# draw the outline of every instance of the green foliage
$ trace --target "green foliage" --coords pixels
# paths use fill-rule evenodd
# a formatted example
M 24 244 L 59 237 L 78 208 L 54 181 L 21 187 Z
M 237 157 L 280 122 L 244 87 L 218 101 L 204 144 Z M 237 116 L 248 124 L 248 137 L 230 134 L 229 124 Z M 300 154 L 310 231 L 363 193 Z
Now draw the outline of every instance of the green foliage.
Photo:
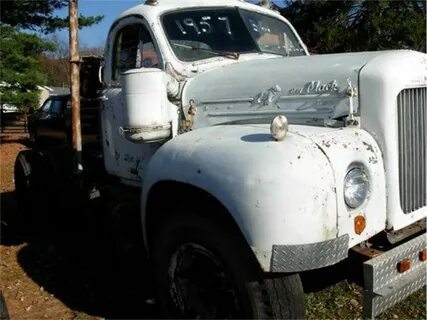
M 53 51 L 57 49 L 53 43 L 42 39 L 37 35 L 20 31 L 24 29 L 47 33 L 63 28 L 68 27 L 68 18 L 61 18 L 54 15 L 54 11 L 68 6 L 68 0 L 45 0 L 41 1 L 27 0 L 6 0 L 1 2 L 0 19 L 0 83 L 0 98 L 2 103 L 13 104 L 21 108 L 33 107 L 37 106 L 39 92 L 36 86 L 45 84 L 47 77 L 41 63 L 41 54 L 47 51 Z M 104 16 L 79 16 L 79 26 L 83 27 L 95 24 L 102 20 Z
M 329 1 L 325 0 L 311 1 L 307 0 L 295 1 L 289 0 L 285 9 L 281 12 L 295 27 L 311 52 L 320 53 L 367 51 L 393 49 L 411 49 L 426 52 L 426 2 L 417 0 L 400 1 L 386 0 L 373 1 L 359 0 Z
M 55 46 L 51 43 L 40 39 L 37 35 L 21 32 L 10 26 L 0 25 L 0 77 L 2 85 L 0 86 L 1 102 L 6 103 L 13 104 L 21 108 L 33 107 L 37 106 L 39 93 L 36 86 L 45 84 L 46 79 L 40 68 L 39 55 L 43 52 L 49 50 L 54 50 Z
M 68 27 L 68 18 L 62 18 L 53 15 L 55 10 L 63 8 L 68 6 L 68 0 L 45 0 L 41 1 L 27 0 L 5 0 L 7 1 L 2 1 L 0 15 L 1 23 L 26 29 L 41 31 L 45 33 L 49 33 L 59 29 Z M 100 22 L 103 18 L 103 16 L 87 16 L 89 17 L 79 16 L 79 26 L 82 27 L 89 26 Z

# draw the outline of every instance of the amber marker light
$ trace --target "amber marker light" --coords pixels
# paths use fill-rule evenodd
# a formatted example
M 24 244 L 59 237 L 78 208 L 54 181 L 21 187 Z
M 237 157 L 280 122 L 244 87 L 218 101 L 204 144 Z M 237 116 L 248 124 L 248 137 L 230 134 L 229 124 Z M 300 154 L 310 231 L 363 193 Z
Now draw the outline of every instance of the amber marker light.
M 427 259 L 427 250 L 425 249 L 419 252 L 419 260 L 423 262 L 425 262 Z
M 360 215 L 359 215 L 355 217 L 354 222 L 354 229 L 356 234 L 360 235 L 364 230 L 366 226 L 366 221 L 364 217 Z
M 409 259 L 404 259 L 398 263 L 397 268 L 399 273 L 403 273 L 409 270 L 411 266 L 411 260 Z

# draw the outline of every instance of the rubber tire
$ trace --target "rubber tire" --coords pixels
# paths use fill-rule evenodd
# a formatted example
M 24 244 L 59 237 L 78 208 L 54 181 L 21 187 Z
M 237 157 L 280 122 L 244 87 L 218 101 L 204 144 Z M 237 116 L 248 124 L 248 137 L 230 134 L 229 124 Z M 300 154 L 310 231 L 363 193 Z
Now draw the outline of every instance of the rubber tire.
M 54 166 L 53 159 L 49 154 L 40 151 L 26 150 L 19 153 L 15 162 L 14 174 L 15 182 L 15 190 L 18 212 L 16 226 L 23 231 L 23 234 L 30 237 L 49 237 L 54 229 L 55 221 L 59 206 L 62 201 L 62 189 L 58 179 L 57 171 Z
M 8 320 L 10 319 L 8 310 L 4 297 L 3 298 L 3 294 L 0 290 L 0 319 L 3 320 Z
M 34 153 L 32 164 L 32 171 L 33 207 L 33 223 L 38 228 L 34 230 L 33 234 L 45 238 L 49 238 L 54 235 L 62 233 L 61 224 L 60 222 L 63 216 L 64 204 L 65 198 L 64 193 L 63 178 L 59 169 L 59 165 L 53 153 L 46 151 L 38 151 Z
M 233 280 L 242 313 L 238 318 L 269 319 L 267 318 L 296 319 L 305 318 L 305 302 L 302 284 L 298 274 L 284 274 L 273 276 L 263 273 L 251 250 L 239 234 L 233 228 L 224 225 L 214 219 L 191 214 L 174 216 L 163 222 L 157 230 L 152 248 L 152 258 L 155 268 L 156 300 L 165 318 L 187 318 L 188 316 L 179 313 L 170 295 L 170 285 L 168 279 L 169 262 L 172 255 L 182 244 L 190 242 L 202 245 L 217 256 L 225 264 L 225 269 L 229 271 L 229 275 Z
M 31 209 L 34 198 L 32 184 L 32 152 L 27 150 L 19 152 L 19 153 L 15 161 L 14 168 L 15 196 L 17 208 L 17 213 L 11 220 L 17 231 L 20 231 L 26 234 L 31 224 L 30 218 L 31 214 Z

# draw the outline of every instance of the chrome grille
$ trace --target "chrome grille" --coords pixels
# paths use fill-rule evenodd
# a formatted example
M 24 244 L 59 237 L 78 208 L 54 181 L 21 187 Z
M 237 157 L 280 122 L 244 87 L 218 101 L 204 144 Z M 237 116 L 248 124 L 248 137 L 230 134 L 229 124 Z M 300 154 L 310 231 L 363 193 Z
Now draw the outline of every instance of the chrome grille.
M 412 89 L 406 89 L 400 92 L 397 98 L 398 116 L 399 154 L 399 177 L 400 199 L 401 207 L 404 213 L 410 213 L 422 207 L 426 206 L 427 190 L 427 181 L 426 177 L 427 167 L 426 147 L 427 141 L 427 88 L 416 88 Z

